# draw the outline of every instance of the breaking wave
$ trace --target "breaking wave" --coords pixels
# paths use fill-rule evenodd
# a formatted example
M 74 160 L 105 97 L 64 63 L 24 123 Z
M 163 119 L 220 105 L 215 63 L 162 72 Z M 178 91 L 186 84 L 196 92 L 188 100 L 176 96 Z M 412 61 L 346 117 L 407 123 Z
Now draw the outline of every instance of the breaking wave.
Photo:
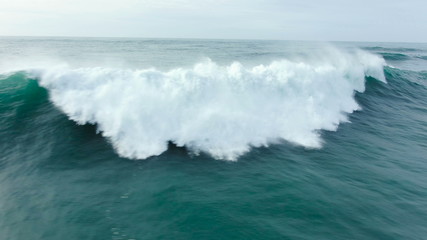
M 320 130 L 335 131 L 340 123 L 347 121 L 347 115 L 360 108 L 354 98 L 355 91 L 363 92 L 365 88 L 365 77 L 369 76 L 385 82 L 383 67 L 385 63 L 383 58 L 361 51 L 347 52 L 337 51 L 329 56 L 323 56 L 321 61 L 310 60 L 304 61 L 278 60 L 266 65 L 246 67 L 237 61 L 225 67 L 210 60 L 198 63 L 191 68 L 178 68 L 167 71 L 152 69 L 79 68 L 61 67 L 27 71 L 39 78 L 39 84 L 49 90 L 51 101 L 71 119 L 79 124 L 96 124 L 99 132 L 110 141 L 119 155 L 134 159 L 143 159 L 160 154 L 167 150 L 169 142 L 185 147 L 195 154 L 205 152 L 219 159 L 235 160 L 241 155 L 249 151 L 251 147 L 259 147 L 283 140 L 309 148 L 319 148 L 322 144 Z

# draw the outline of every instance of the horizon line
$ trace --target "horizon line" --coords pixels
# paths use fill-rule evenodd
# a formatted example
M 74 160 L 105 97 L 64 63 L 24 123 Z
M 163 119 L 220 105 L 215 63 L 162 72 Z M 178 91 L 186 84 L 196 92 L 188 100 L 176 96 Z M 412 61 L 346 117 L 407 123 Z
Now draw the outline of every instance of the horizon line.
M 386 41 L 358 40 L 360 41 L 354 40 L 312 40 L 296 39 L 298 40 L 292 39 L 279 39 L 257 38 L 214 38 L 192 37 L 142 37 L 128 36 L 130 37 L 122 36 L 109 36 L 111 37 L 103 36 L 80 36 L 58 35 L 0 35 L 0 38 L 14 38 L 12 37 L 21 38 L 76 38 L 109 39 L 160 39 L 164 40 L 168 39 L 179 40 L 225 40 L 248 41 L 273 41 L 306 42 L 337 42 L 360 43 L 407 43 L 422 44 L 427 42 L 405 41 Z

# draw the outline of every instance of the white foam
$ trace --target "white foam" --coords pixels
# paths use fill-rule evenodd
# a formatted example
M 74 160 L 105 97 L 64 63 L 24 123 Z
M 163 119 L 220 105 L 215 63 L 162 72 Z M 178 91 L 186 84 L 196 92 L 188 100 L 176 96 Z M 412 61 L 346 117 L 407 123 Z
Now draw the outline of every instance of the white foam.
M 52 102 L 79 124 L 97 124 L 99 131 L 110 140 L 118 154 L 126 158 L 142 159 L 160 154 L 166 150 L 169 140 L 179 146 L 185 146 L 194 153 L 205 152 L 219 159 L 235 160 L 253 147 L 265 146 L 278 140 L 283 140 L 310 148 L 319 148 L 322 144 L 319 129 L 335 131 L 340 123 L 347 120 L 347 114 L 360 108 L 354 98 L 354 91 L 364 92 L 365 76 L 369 75 L 385 82 L 383 71 L 384 60 L 376 56 L 363 52 L 355 52 L 351 53 L 335 50 L 328 56 L 323 56 L 321 61 L 296 61 L 282 60 L 259 66 L 248 68 L 237 62 L 227 66 L 221 66 L 209 60 L 196 64 L 192 69 L 178 68 L 165 72 L 154 69 L 133 70 L 129 69 L 95 68 L 74 68 L 64 67 L 45 70 L 39 73 L 41 85 L 49 89 Z

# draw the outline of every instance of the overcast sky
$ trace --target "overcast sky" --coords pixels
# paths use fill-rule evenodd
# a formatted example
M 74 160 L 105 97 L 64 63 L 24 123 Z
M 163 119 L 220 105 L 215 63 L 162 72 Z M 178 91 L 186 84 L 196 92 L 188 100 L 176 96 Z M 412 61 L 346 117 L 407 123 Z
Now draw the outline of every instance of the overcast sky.
M 379 41 L 427 42 L 427 1 L 423 0 L 325 0 L 321 1 L 309 0 L 163 0 L 0 0 L 0 35 L 9 36 L 80 36 L 103 37 L 149 37 L 172 38 L 211 38 L 256 39 L 313 40 Z

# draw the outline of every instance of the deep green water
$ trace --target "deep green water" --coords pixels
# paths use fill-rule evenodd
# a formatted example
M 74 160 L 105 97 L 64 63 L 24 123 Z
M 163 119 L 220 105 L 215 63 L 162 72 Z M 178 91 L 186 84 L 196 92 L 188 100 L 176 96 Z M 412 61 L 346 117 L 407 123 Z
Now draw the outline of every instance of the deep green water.
M 192 149 L 170 142 L 166 152 L 143 160 L 133 160 L 119 155 L 108 138 L 97 130 L 98 123 L 79 125 L 72 121 L 60 106 L 52 103 L 50 87 L 42 87 L 40 82 L 42 78 L 28 71 L 33 63 L 38 69 L 40 63 L 47 64 L 46 59 L 66 59 L 72 65 L 109 65 L 124 59 L 122 65 L 145 68 L 152 65 L 164 70 L 179 66 L 186 67 L 199 61 L 196 56 L 209 57 L 220 65 L 226 65 L 235 60 L 247 65 L 268 64 L 272 60 L 307 54 L 306 45 L 310 50 L 320 48 L 316 43 L 178 40 L 63 39 L 24 39 L 6 38 L 0 40 L 2 68 L 7 69 L 13 65 L 20 69 L 4 70 L 0 78 L 0 239 L 299 239 L 427 239 L 427 61 L 422 57 L 427 55 L 427 46 L 422 44 L 335 43 L 342 48 L 356 47 L 383 57 L 387 61 L 384 71 L 387 84 L 366 75 L 365 92 L 355 92 L 355 98 L 362 110 L 347 114 L 349 122 L 341 122 L 336 131 L 320 130 L 322 148 L 311 148 L 286 139 L 272 142 L 267 146 L 253 147 L 234 161 L 219 160 L 202 151 L 198 156 Z M 39 61 L 32 60 L 37 51 L 41 57 Z M 22 59 L 32 59 L 21 68 Z M 81 81 L 71 77 L 67 81 Z

